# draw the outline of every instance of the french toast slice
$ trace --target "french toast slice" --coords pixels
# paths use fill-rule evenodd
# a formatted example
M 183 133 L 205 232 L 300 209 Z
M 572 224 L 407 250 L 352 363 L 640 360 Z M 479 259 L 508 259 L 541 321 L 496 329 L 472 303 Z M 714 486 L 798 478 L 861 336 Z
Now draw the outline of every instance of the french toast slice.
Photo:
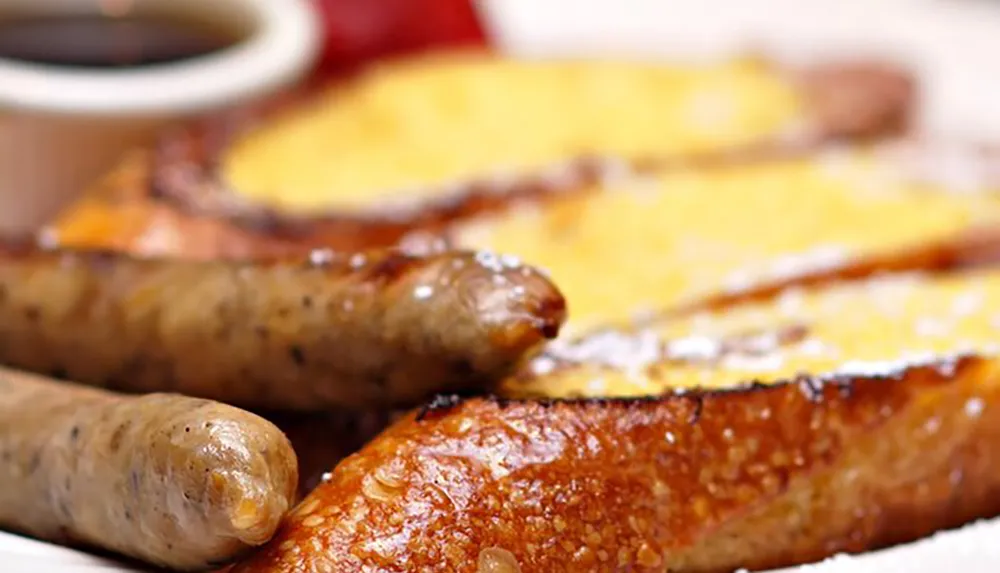
M 996 157 L 971 145 L 905 141 L 852 149 L 828 147 L 807 155 L 713 166 L 655 170 L 642 176 L 614 180 L 583 191 L 542 200 L 524 200 L 504 212 L 458 223 L 448 229 L 449 242 L 456 247 L 483 249 L 512 254 L 548 270 L 568 299 L 570 320 L 563 333 L 582 332 L 596 325 L 626 322 L 657 309 L 679 307 L 718 292 L 741 293 L 756 286 L 847 266 L 869 256 L 892 256 L 913 246 L 949 240 L 971 228 L 995 226 L 1000 220 L 1000 171 L 988 172 Z M 947 164 L 961 164 L 961 170 L 979 175 L 960 181 L 942 176 Z
M 234 568 L 233 573 L 461 571 L 494 572 L 626 571 L 649 572 L 726 572 L 785 566 L 906 541 L 1000 511 L 1000 276 L 1000 271 L 979 269 L 947 273 L 908 273 L 787 290 L 779 296 L 681 316 L 639 329 L 598 332 L 558 351 L 558 361 L 539 359 L 492 398 L 445 398 L 402 419 L 340 465 L 298 507 L 269 545 Z
M 572 189 L 629 164 L 671 157 L 726 157 L 765 150 L 804 148 L 829 139 L 860 139 L 896 133 L 905 128 L 914 105 L 915 84 L 903 70 L 873 62 L 837 63 L 798 70 L 747 60 L 701 65 L 666 65 L 617 61 L 525 61 L 478 53 L 454 53 L 419 57 L 379 67 L 318 97 L 288 97 L 260 112 L 240 112 L 167 133 L 152 149 L 136 151 L 50 227 L 49 234 L 60 244 L 208 258 L 321 246 L 350 250 L 394 243 L 413 228 L 433 229 L 469 214 L 504 208 L 512 197 Z
M 807 137 L 815 131 L 857 136 L 901 127 L 911 90 L 905 79 L 887 70 L 866 70 L 874 79 L 831 69 L 797 78 L 763 62 L 748 60 L 725 61 L 712 65 L 686 65 L 597 60 L 522 60 L 481 53 L 453 53 L 405 61 L 375 69 L 346 89 L 333 92 L 239 140 L 219 158 L 228 182 L 246 196 L 287 209 L 323 210 L 333 208 L 351 211 L 383 207 L 437 194 L 444 185 L 460 184 L 495 174 L 531 173 L 578 157 L 605 156 L 639 159 L 704 153 L 747 146 L 777 137 Z M 864 106 L 831 101 L 853 89 L 884 96 Z

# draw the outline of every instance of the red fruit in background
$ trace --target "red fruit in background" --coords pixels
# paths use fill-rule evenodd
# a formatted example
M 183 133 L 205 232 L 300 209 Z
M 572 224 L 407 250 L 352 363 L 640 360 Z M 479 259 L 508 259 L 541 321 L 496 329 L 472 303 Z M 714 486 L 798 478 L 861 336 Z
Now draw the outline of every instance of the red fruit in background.
M 324 75 L 350 70 L 360 64 L 375 59 L 442 46 L 486 46 L 486 35 L 471 0 L 312 0 L 319 10 L 325 32 L 325 45 L 318 71 Z

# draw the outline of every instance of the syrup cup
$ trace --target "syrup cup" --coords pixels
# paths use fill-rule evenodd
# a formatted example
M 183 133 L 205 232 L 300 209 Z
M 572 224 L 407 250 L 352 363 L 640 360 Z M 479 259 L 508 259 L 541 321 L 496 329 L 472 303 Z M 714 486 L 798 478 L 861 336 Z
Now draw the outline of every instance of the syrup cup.
M 0 0 L 0 18 L 12 15 L 31 18 L 105 14 L 111 9 L 128 9 L 139 15 L 145 13 L 224 25 L 227 30 L 238 30 L 241 39 L 223 50 L 187 60 L 146 67 L 91 69 L 41 65 L 0 58 L 0 234 L 26 233 L 40 226 L 110 167 L 126 149 L 148 140 L 155 130 L 164 125 L 264 97 L 304 76 L 317 56 L 320 44 L 319 24 L 306 0 L 45 0 Z

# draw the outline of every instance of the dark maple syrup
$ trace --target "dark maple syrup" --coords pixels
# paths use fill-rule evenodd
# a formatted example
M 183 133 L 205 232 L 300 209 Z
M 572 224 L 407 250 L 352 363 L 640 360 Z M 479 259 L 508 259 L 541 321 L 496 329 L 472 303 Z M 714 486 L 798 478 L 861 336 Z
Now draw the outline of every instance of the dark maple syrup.
M 0 57 L 28 63 L 50 66 L 93 69 L 146 67 L 185 61 L 222 51 L 240 41 L 242 34 L 238 28 L 227 28 L 191 19 L 136 15 L 127 15 L 115 17 L 93 14 L 89 15 L 10 17 L 0 19 Z

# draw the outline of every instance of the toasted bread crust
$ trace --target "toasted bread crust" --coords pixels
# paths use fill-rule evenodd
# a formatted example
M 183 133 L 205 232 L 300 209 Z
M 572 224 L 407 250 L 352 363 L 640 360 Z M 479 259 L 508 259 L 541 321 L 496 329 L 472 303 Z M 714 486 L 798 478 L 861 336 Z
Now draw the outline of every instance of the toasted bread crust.
M 501 209 L 517 198 L 543 196 L 584 188 L 610 171 L 620 170 L 623 161 L 614 158 L 572 157 L 548 170 L 498 180 L 485 178 L 432 194 L 434 198 L 406 209 L 373 209 L 366 212 L 330 212 L 300 215 L 279 212 L 240 197 L 229 188 L 219 173 L 221 156 L 240 135 L 275 113 L 303 100 L 299 95 L 286 95 L 255 110 L 243 110 L 166 134 L 149 150 L 135 152 L 46 230 L 58 242 L 80 246 L 120 249 L 147 254 L 171 254 L 199 258 L 241 257 L 251 253 L 288 253 L 319 246 L 347 251 L 394 244 L 416 229 L 438 232 L 449 222 L 478 213 Z M 747 160 L 806 152 L 819 144 L 842 139 L 858 140 L 900 133 L 906 128 L 915 104 L 915 81 L 904 71 L 869 61 L 817 66 L 787 74 L 803 94 L 806 112 L 801 131 L 790 138 L 786 133 L 746 146 L 683 157 L 625 157 L 638 168 Z
M 901 133 L 908 127 L 916 102 L 916 88 L 913 78 L 894 67 L 879 62 L 838 62 L 804 69 L 797 74 L 796 80 L 802 91 L 811 117 L 813 137 L 820 139 L 866 139 Z
M 939 241 L 918 243 L 904 250 L 886 253 L 876 253 L 824 269 L 796 274 L 786 279 L 766 281 L 748 288 L 719 292 L 653 313 L 632 322 L 631 326 L 638 328 L 656 321 L 687 316 L 701 311 L 723 309 L 735 304 L 771 299 L 788 289 L 819 286 L 841 281 L 859 280 L 882 274 L 915 272 L 940 273 L 1000 264 L 1000 230 L 991 227 L 977 226 Z
M 306 571 L 467 571 L 479 565 L 479 571 L 728 571 L 805 562 L 839 551 L 858 551 L 906 540 L 1000 510 L 1000 459 L 991 445 L 1000 433 L 1000 379 L 993 360 L 966 357 L 943 363 L 911 367 L 881 376 L 821 381 L 807 377 L 781 384 L 642 400 L 528 402 L 475 399 L 414 412 L 339 466 L 298 508 L 267 547 L 234 569 L 237 573 Z

